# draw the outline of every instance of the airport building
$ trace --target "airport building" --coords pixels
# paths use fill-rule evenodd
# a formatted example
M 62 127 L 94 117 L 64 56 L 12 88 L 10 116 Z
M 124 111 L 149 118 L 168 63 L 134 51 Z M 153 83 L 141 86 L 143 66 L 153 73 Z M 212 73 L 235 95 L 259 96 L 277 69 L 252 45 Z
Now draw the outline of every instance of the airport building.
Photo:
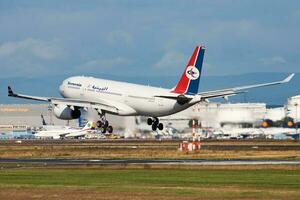
M 222 127 L 228 125 L 236 127 L 245 126 L 249 126 L 251 127 L 261 123 L 265 117 L 267 111 L 266 104 L 262 103 L 208 103 L 204 102 L 206 103 L 201 103 L 197 104 L 186 110 L 174 115 L 165 117 L 165 119 L 174 120 L 184 119 L 188 120 L 193 119 L 197 120 L 201 127 L 208 127 L 217 128 Z
M 219 103 L 207 103 L 203 104 L 198 104 L 193 107 L 192 108 L 193 117 L 199 116 L 198 120 L 201 121 L 201 125 L 204 127 L 219 127 L 228 125 L 233 126 L 242 126 L 240 125 L 254 126 L 261 122 L 264 118 L 266 111 L 266 104 L 262 103 L 234 103 L 236 104 L 228 103 L 223 104 Z
M 289 96 L 288 101 L 286 106 L 286 110 L 287 116 L 293 118 L 295 122 L 299 122 L 300 120 L 300 95 L 296 96 L 290 97 Z
M 51 106 L 50 108 L 48 104 L 0 104 L 0 125 L 3 126 L 21 126 L 34 127 L 38 127 L 42 126 L 42 122 L 41 115 L 43 115 L 47 123 L 51 124 L 62 125 L 66 125 L 67 122 L 62 120 L 57 119 L 52 113 L 52 111 Z M 68 122 L 70 126 L 74 126 L 77 124 L 77 120 L 72 120 Z
M 277 121 L 281 120 L 286 117 L 286 107 L 282 106 L 281 107 L 269 108 L 266 110 L 266 113 L 264 119 L 273 121 Z
M 295 122 L 299 122 L 300 120 L 300 95 L 297 96 L 289 97 L 285 106 L 274 108 L 268 108 L 266 114 L 265 119 L 269 119 L 273 121 L 276 121 L 281 120 L 286 117 L 292 118 L 294 121 Z

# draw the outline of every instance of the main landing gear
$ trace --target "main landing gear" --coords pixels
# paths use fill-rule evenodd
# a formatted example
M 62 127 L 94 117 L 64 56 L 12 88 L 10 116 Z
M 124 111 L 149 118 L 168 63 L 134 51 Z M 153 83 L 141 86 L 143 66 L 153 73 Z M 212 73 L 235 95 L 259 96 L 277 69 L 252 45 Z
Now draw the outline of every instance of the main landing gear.
M 113 132 L 113 128 L 106 119 L 105 114 L 100 114 L 99 112 L 100 119 L 101 120 L 97 121 L 97 127 L 101 129 L 101 132 L 105 134 L 106 132 L 111 133 Z
M 159 123 L 159 119 L 156 117 L 152 118 L 148 118 L 147 120 L 147 124 L 152 126 L 152 130 L 155 131 L 158 129 L 160 130 L 164 130 L 162 129 L 164 128 L 162 123 Z

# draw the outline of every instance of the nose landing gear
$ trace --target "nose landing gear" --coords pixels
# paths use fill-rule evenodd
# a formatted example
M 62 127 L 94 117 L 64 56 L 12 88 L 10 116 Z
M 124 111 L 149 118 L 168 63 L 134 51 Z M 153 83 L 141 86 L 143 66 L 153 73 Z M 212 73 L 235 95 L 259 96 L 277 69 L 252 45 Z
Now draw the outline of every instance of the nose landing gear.
M 152 118 L 148 118 L 147 120 L 147 124 L 152 126 L 152 130 L 155 131 L 158 129 L 161 130 L 163 130 L 163 124 L 161 123 L 159 123 L 159 119 L 156 117 Z

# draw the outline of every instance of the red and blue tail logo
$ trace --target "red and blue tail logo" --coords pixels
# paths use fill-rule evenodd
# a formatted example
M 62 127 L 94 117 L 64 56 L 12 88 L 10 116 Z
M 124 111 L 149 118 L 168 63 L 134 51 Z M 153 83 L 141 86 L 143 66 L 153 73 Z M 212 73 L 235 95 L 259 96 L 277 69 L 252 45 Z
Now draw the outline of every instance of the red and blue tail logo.
M 173 91 L 172 90 L 173 93 L 184 94 L 194 95 L 198 93 L 199 84 L 200 80 L 202 67 L 205 49 L 205 47 L 203 46 L 197 46 L 194 51 L 181 77 L 181 78 Z

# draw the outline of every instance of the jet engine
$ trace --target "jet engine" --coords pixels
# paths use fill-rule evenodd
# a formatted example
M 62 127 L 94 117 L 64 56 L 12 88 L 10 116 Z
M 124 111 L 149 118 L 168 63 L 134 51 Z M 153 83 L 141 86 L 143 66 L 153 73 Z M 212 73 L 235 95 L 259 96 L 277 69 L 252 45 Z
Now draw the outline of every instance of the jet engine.
M 184 95 L 179 95 L 177 98 L 177 102 L 179 105 L 183 105 L 187 103 L 192 99 L 190 98 L 189 98 Z
M 56 117 L 60 119 L 66 120 L 70 120 L 79 118 L 81 116 L 81 112 L 78 108 L 72 109 L 68 106 L 64 105 L 57 105 L 55 106 L 53 111 Z

